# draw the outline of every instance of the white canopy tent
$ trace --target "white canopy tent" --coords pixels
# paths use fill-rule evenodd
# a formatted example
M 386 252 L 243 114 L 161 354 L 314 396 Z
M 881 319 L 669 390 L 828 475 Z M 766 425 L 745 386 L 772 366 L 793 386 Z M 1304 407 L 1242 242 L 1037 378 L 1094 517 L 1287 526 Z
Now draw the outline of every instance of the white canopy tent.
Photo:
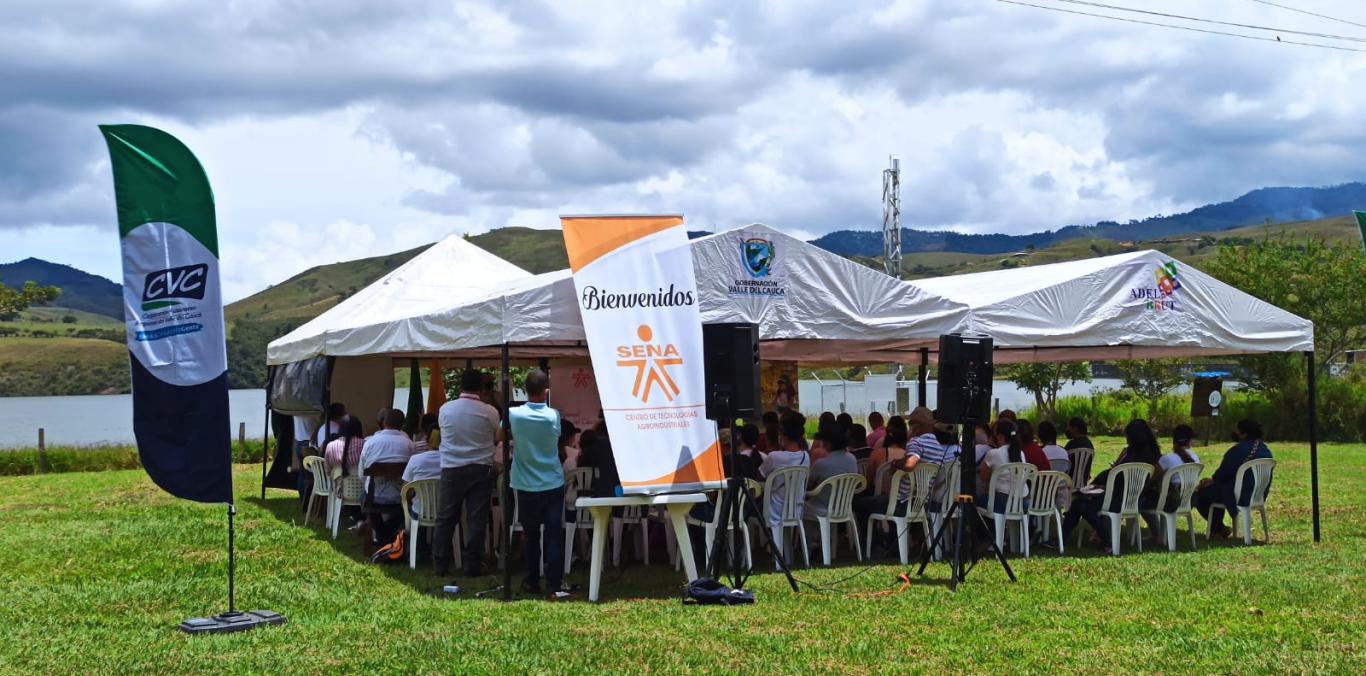
M 961 329 L 967 316 L 967 306 L 912 287 L 879 272 L 762 225 L 751 225 L 691 241 L 704 323 L 747 322 L 759 324 L 765 359 L 866 362 L 906 360 L 906 353 L 936 343 L 938 335 Z M 377 355 L 463 359 L 494 359 L 507 344 L 513 360 L 587 356 L 573 279 L 567 270 L 531 276 L 506 263 L 506 270 L 487 263 L 488 273 L 470 270 L 469 264 L 416 265 L 430 250 L 395 272 L 269 346 L 268 364 L 277 365 L 317 356 L 350 357 Z M 412 289 L 413 298 L 403 297 L 407 286 L 445 284 L 442 290 Z M 753 270 L 745 257 L 746 246 L 759 253 Z M 464 287 L 449 291 L 453 282 L 481 283 L 480 290 Z
M 967 305 L 970 309 L 966 330 L 987 335 L 995 342 L 997 363 L 1147 358 L 1308 351 L 1313 349 L 1313 323 L 1251 296 L 1161 252 L 1146 250 L 1084 260 L 912 281 L 911 286 Z

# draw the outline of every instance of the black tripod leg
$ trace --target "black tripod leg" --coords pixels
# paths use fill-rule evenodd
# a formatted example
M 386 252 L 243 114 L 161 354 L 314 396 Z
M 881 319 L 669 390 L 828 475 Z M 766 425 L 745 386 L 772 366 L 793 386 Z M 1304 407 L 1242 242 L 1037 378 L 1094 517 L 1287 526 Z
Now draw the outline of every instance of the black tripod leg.
M 731 522 L 731 510 L 736 508 L 736 497 L 734 493 L 735 486 L 733 480 L 728 480 L 726 489 L 721 493 L 721 498 L 715 508 L 719 510 L 719 514 L 714 514 L 714 520 L 718 515 L 721 526 L 713 535 L 706 567 L 706 576 L 716 580 L 721 579 L 723 563 L 726 559 L 727 543 L 727 527 Z M 692 556 L 694 552 L 687 552 L 687 555 Z
M 964 536 L 964 531 L 967 515 L 960 512 L 955 528 L 955 541 L 953 549 L 953 559 L 951 566 L 950 590 L 955 591 L 958 584 L 966 578 L 966 564 L 963 558 Z M 965 510 L 976 510 L 966 506 Z M 973 535 L 969 534 L 969 544 Z
M 917 576 L 923 576 L 925 570 L 936 548 L 938 548 L 950 523 L 952 523 L 954 513 L 957 509 L 957 503 L 952 503 L 945 515 L 926 550 L 922 555 L 919 568 L 917 572 Z
M 997 547 L 993 538 L 990 542 L 989 550 L 1002 567 L 1012 583 L 1018 581 L 1002 551 Z M 977 515 L 978 521 L 981 525 L 984 532 L 986 532 L 987 528 L 985 520 L 980 513 Z M 974 551 L 974 565 L 979 558 Z

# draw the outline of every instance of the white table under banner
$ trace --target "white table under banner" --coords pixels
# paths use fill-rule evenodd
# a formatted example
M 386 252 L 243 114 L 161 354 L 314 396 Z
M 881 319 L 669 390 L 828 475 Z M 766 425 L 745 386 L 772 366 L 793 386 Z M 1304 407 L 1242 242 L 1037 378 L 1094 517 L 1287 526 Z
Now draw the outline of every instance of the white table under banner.
M 706 493 L 689 493 L 685 494 L 638 495 L 604 498 L 577 498 L 576 507 L 589 509 L 594 524 L 593 529 L 588 601 L 597 601 L 599 597 L 600 583 L 612 508 L 630 506 L 664 506 L 667 511 L 679 549 L 687 581 L 695 580 L 698 576 L 686 518 L 693 505 L 707 501 Z

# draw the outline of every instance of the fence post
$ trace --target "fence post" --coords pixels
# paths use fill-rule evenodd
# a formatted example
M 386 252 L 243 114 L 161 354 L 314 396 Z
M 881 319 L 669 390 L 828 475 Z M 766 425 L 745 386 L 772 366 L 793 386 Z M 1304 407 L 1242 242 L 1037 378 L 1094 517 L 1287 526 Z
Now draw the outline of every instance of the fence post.
M 995 397 L 993 404 L 993 410 L 992 419 L 999 419 L 1000 405 L 1000 397 Z
M 38 433 L 38 465 L 37 469 L 38 473 L 47 473 L 51 472 L 51 467 L 46 455 L 45 442 L 45 428 L 39 428 Z
M 246 424 L 244 421 L 239 423 L 239 435 L 238 433 L 239 448 L 241 449 L 242 457 L 246 457 L 247 448 L 246 443 Z

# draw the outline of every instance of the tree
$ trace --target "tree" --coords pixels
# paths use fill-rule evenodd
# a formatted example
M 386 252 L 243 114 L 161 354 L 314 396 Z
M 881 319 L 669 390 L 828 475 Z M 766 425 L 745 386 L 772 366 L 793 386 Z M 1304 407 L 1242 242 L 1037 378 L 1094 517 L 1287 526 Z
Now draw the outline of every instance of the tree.
M 1044 418 L 1051 420 L 1056 417 L 1056 408 L 1057 396 L 1064 385 L 1079 382 L 1090 382 L 1091 378 L 1089 363 L 1036 363 L 1001 366 L 1000 372 L 1005 378 L 1034 395 L 1037 409 Z
M 1149 408 L 1148 417 L 1150 421 L 1156 418 L 1158 410 L 1158 402 L 1163 396 L 1183 383 L 1185 379 L 1181 369 L 1182 361 L 1173 359 L 1155 359 L 1138 361 L 1117 361 L 1112 364 L 1118 371 L 1123 386 L 1148 402 Z
M 54 286 L 41 286 L 35 282 L 29 281 L 23 285 L 22 289 L 17 290 L 0 283 L 0 321 L 8 321 L 16 318 L 20 312 L 35 304 L 50 302 L 58 297 L 61 293 L 61 288 Z
M 1366 261 L 1356 243 L 1330 242 L 1320 239 L 1292 239 L 1286 232 L 1278 236 L 1241 245 L 1228 244 L 1221 247 L 1214 261 L 1205 267 L 1207 272 L 1245 292 L 1314 322 L 1314 346 L 1321 374 L 1326 376 L 1330 364 L 1349 349 L 1366 344 Z M 1250 369 L 1265 371 L 1252 374 L 1252 379 L 1283 377 L 1296 366 L 1289 363 L 1299 355 L 1278 355 L 1276 359 L 1257 360 L 1264 368 L 1247 363 Z M 1251 384 L 1260 389 L 1274 388 L 1281 383 L 1263 381 Z

